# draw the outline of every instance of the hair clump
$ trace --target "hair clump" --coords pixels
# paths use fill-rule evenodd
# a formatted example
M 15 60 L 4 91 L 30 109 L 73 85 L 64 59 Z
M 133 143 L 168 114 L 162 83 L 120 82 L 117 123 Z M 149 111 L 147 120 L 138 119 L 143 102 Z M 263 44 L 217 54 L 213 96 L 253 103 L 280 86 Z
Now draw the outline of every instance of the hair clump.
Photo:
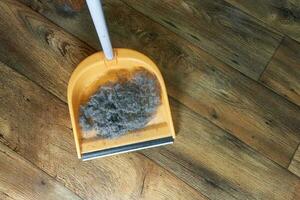
M 138 70 L 133 73 L 131 78 L 126 80 L 121 79 L 115 82 L 109 82 L 101 86 L 97 92 L 89 98 L 88 102 L 80 107 L 79 123 L 83 131 L 88 131 L 95 130 L 97 135 L 107 138 L 111 138 L 119 136 L 131 131 L 143 128 L 153 117 L 158 107 L 161 103 L 160 88 L 159 84 L 155 76 L 146 70 Z

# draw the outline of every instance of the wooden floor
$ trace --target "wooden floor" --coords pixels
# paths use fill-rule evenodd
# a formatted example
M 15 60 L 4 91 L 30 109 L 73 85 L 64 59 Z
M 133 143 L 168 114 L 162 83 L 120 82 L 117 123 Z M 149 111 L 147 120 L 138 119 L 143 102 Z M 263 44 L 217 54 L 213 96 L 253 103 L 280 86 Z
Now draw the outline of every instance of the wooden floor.
M 226 199 L 300 200 L 300 12 L 300 2 L 296 0 L 277 1 L 273 0 L 164 0 L 160 1 L 126 0 L 105 0 L 104 5 L 113 46 L 131 48 L 145 53 L 157 63 L 166 81 L 177 138 L 172 145 L 85 162 L 77 160 L 66 100 L 66 89 L 70 75 L 80 61 L 99 49 L 99 44 L 84 0 L 0 0 L 0 196 L 0 200 L 23 199 L 80 199 L 135 200 L 178 199 L 183 200 Z

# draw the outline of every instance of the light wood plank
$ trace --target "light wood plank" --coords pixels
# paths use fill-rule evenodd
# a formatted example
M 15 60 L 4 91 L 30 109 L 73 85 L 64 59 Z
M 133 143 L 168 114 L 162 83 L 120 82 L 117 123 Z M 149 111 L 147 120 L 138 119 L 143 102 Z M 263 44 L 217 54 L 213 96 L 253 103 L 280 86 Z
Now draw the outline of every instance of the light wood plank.
M 0 199 L 33 200 L 48 200 L 55 199 L 76 200 L 80 200 L 80 198 L 63 186 L 56 181 L 51 177 L 40 170 L 27 161 L 4 145 L 0 143 Z
M 83 199 L 122 199 L 126 200 L 155 199 L 184 199 L 203 200 L 207 198 L 144 156 L 135 153 L 116 156 L 91 161 L 83 162 L 77 159 L 74 141 L 72 133 L 67 105 L 46 91 L 27 79 L 6 66 L 0 63 L 0 92 L 1 96 L 0 107 L 0 119 L 1 141 L 7 144 L 10 148 L 15 150 L 22 156 L 73 191 Z
M 269 158 L 283 166 L 287 167 L 300 141 L 300 112 L 298 107 L 252 80 L 244 76 L 176 35 L 117 0 L 112 0 L 104 4 L 115 47 L 126 47 L 136 49 L 150 56 L 159 66 L 167 83 L 168 93 L 179 101 L 246 143 Z M 70 35 L 63 33 L 59 28 L 44 20 L 31 20 L 39 17 L 27 11 L 26 26 L 23 21 L 8 14 L 3 14 L 3 18 L 9 18 L 22 27 L 22 31 L 17 32 L 5 22 L 2 22 L 2 27 L 7 27 L 7 31 L 12 35 L 20 33 L 19 37 L 24 37 L 36 46 L 39 50 L 43 48 L 47 49 L 47 56 L 35 56 L 35 52 L 29 57 L 44 66 L 32 66 L 32 62 L 19 62 L 16 58 L 25 58 L 21 51 L 10 52 L 10 56 L 2 56 L 5 62 L 11 64 L 17 70 L 55 94 L 61 94 L 60 98 L 65 100 L 66 83 L 62 85 L 49 85 L 49 82 L 35 77 L 45 77 L 48 69 L 55 71 L 56 77 L 60 78 L 52 83 L 66 82 L 66 78 L 76 62 L 80 62 L 85 50 L 90 48 Z M 90 38 L 88 34 L 93 32 L 82 25 L 87 24 L 88 12 L 85 7 L 73 17 L 66 12 L 67 17 L 59 15 L 56 4 L 44 3 L 36 6 L 45 6 L 38 9 L 44 11 L 48 17 L 87 42 Z M 20 43 L 11 42 L 5 34 L 0 40 L 6 41 L 7 45 L 3 46 L 2 50 L 20 48 L 24 47 L 24 41 Z M 65 57 L 72 58 L 73 63 L 65 60 L 63 55 L 52 53 L 67 43 L 72 51 L 65 51 Z M 45 33 L 52 32 L 52 42 L 48 43 L 43 39 L 47 35 L 38 29 L 45 29 Z M 51 62 L 40 62 L 48 57 L 52 60 L 57 60 L 55 66 Z M 26 67 L 21 68 L 19 63 L 26 63 Z M 98 45 L 96 38 L 93 45 Z M 69 70 L 61 71 L 62 67 Z M 64 77 L 58 76 L 65 73 Z M 52 69 L 57 66 L 56 70 Z
M 272 59 L 268 65 L 260 80 L 263 83 L 279 94 L 285 97 L 296 104 L 300 106 L 300 44 L 293 40 L 288 38 L 285 38 L 274 55 Z
M 300 15 L 300 0 L 287 0 L 283 1 L 273 0 L 250 0 L 252 1 L 246 0 L 224 0 L 230 3 L 236 7 L 260 20 L 262 25 L 271 27 L 276 30 L 281 32 L 300 42 L 300 23 L 299 19 Z
M 296 151 L 294 156 L 292 160 L 290 165 L 289 165 L 288 169 L 299 177 L 300 177 L 300 144 L 297 151 Z
M 14 199 L 6 194 L 7 193 L 0 192 L 0 199 L 3 200 L 16 200 Z

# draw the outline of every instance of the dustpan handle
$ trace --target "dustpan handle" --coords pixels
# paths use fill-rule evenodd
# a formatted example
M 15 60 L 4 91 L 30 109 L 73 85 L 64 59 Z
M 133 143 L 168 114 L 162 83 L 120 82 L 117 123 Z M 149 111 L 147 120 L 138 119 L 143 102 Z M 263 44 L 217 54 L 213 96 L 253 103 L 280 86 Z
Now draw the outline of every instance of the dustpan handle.
M 99 37 L 102 48 L 106 58 L 109 60 L 112 60 L 114 56 L 112 47 L 108 31 L 106 24 L 104 15 L 101 2 L 100 0 L 88 0 L 86 1 L 90 12 L 93 22 L 97 32 L 98 37 Z

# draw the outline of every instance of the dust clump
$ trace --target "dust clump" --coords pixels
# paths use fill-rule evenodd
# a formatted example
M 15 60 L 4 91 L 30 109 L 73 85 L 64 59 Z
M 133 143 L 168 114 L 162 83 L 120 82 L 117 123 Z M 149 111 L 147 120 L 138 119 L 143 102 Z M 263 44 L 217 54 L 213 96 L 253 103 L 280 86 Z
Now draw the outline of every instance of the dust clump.
M 155 114 L 158 107 L 161 103 L 161 94 L 160 86 L 156 77 L 148 71 L 139 69 L 135 71 L 129 79 L 121 79 L 115 82 L 109 82 L 101 86 L 96 93 L 89 98 L 88 102 L 80 107 L 79 123 L 83 131 L 88 131 L 95 130 L 98 136 L 101 136 L 107 138 L 113 138 L 134 130 L 142 128 L 152 119 Z

